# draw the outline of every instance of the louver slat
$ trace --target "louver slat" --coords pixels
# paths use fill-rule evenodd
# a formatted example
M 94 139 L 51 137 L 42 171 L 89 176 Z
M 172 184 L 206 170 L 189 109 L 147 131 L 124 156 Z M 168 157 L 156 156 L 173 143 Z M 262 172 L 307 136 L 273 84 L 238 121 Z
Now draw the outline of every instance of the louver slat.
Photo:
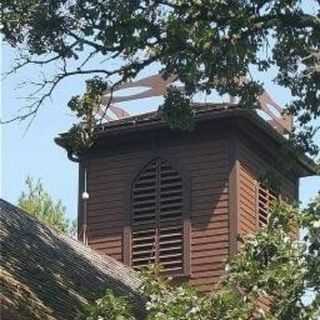
M 272 203 L 277 200 L 278 196 L 273 192 L 266 187 L 262 185 L 259 185 L 258 188 L 257 202 L 258 220 L 258 226 L 261 228 L 265 227 L 268 223 L 269 216 Z
M 163 160 L 161 164 L 160 183 L 160 206 L 159 210 L 161 227 L 159 233 L 159 258 L 160 264 L 164 267 L 167 272 L 183 272 L 183 185 L 182 180 L 178 172 L 174 170 Z M 175 226 L 170 226 L 175 223 Z
M 132 198 L 133 201 L 132 206 L 132 253 L 131 260 L 132 264 L 135 268 L 142 267 L 155 262 L 156 254 L 156 249 L 155 245 L 156 239 L 156 195 L 157 173 L 156 163 L 152 162 L 140 175 L 133 187 Z
M 150 163 L 138 177 L 133 185 L 132 198 L 132 238 L 131 263 L 134 268 L 141 268 L 153 263 L 161 265 L 164 271 L 168 273 L 179 273 L 183 272 L 184 262 L 184 224 L 183 213 L 184 209 L 183 194 L 183 184 L 182 179 L 177 171 L 166 161 L 160 159 L 156 159 Z

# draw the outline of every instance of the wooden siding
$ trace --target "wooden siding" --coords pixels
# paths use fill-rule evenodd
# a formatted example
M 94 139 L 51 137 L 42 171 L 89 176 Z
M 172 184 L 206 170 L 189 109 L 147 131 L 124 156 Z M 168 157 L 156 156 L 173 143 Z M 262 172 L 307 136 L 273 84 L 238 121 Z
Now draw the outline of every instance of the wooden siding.
M 259 178 L 267 170 L 276 170 L 268 162 L 268 161 L 261 156 L 256 148 L 248 143 L 240 140 L 239 145 L 240 176 L 240 221 L 239 226 L 241 236 L 250 233 L 254 233 L 257 229 L 258 225 L 257 220 L 257 195 Z M 290 201 L 297 200 L 297 185 L 298 181 L 291 180 L 290 178 L 285 176 L 278 170 L 277 175 L 279 177 L 280 195 L 284 198 Z
M 150 147 L 138 148 L 133 145 L 127 148 L 127 152 L 119 152 L 108 155 L 91 157 L 88 161 L 88 191 L 90 195 L 88 202 L 88 246 L 123 262 L 123 228 L 128 224 L 130 186 L 136 174 L 152 159 L 153 155 L 159 154 L 163 158 L 177 164 L 177 170 L 182 169 L 179 173 L 192 181 L 191 215 L 192 233 L 190 244 L 191 268 L 190 283 L 204 292 L 212 289 L 218 278 L 223 274 L 225 262 L 229 255 L 229 179 L 228 144 L 226 139 L 218 138 L 209 140 L 202 137 L 194 137 L 187 142 L 181 142 L 177 140 L 172 142 L 158 140 L 158 146 L 150 151 Z
M 183 278 L 188 280 L 190 284 L 205 292 L 212 290 L 217 281 L 224 273 L 225 263 L 229 256 L 235 253 L 238 247 L 237 236 L 255 232 L 257 228 L 256 203 L 256 185 L 262 173 L 275 168 L 272 164 L 272 156 L 248 137 L 244 137 L 236 131 L 230 131 L 228 136 L 219 132 L 229 132 L 225 127 L 221 130 L 203 127 L 190 134 L 153 133 L 147 136 L 142 136 L 119 141 L 117 145 L 110 145 L 104 152 L 102 145 L 86 159 L 88 178 L 88 191 L 90 195 L 88 202 L 88 243 L 92 248 L 126 263 L 123 250 L 127 236 L 126 230 L 129 222 L 131 185 L 135 177 L 148 162 L 158 157 L 168 160 L 190 185 L 191 228 L 190 247 L 190 276 Z M 298 178 L 285 176 L 280 169 L 278 173 L 281 177 L 281 195 L 290 199 L 297 199 Z

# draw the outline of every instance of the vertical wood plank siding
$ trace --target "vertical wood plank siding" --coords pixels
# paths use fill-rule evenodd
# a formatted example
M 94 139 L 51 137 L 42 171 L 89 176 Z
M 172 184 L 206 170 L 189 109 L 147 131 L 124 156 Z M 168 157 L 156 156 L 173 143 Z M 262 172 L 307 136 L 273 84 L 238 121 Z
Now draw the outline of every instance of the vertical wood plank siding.
M 159 154 L 163 159 L 174 160 L 181 166 L 192 182 L 191 199 L 191 218 L 192 232 L 190 244 L 191 250 L 191 274 L 189 278 L 190 283 L 205 292 L 212 289 L 218 278 L 224 271 L 224 264 L 229 254 L 229 188 L 228 184 L 229 170 L 227 143 L 226 139 L 206 139 L 200 138 L 187 143 L 173 143 L 165 141 L 159 143 L 155 151 L 148 148 L 128 148 L 128 152 L 116 153 L 105 156 L 92 157 L 88 162 L 88 191 L 90 195 L 88 202 L 88 246 L 123 262 L 123 229 L 128 220 L 130 185 L 132 179 L 154 154 Z

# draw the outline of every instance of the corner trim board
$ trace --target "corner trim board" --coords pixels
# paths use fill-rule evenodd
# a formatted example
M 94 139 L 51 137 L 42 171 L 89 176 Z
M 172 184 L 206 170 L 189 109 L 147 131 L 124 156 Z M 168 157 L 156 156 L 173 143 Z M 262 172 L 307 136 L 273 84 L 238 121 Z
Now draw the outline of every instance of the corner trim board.
M 229 151 L 230 166 L 229 169 L 230 170 L 229 177 L 229 246 L 229 255 L 231 256 L 235 255 L 238 251 L 238 236 L 240 233 L 239 221 L 240 219 L 240 168 L 239 153 L 237 140 L 233 135 L 230 140 Z

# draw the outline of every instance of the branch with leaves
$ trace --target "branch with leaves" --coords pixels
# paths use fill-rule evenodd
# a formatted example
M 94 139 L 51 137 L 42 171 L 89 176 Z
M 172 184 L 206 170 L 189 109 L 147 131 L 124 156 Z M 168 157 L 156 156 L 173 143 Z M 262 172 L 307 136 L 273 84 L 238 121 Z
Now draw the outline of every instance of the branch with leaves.
M 69 234 L 71 237 L 76 238 L 77 230 L 76 221 L 74 221 L 70 224 L 66 216 L 66 209 L 60 200 L 56 201 L 51 197 L 45 189 L 40 179 L 36 181 L 32 177 L 27 177 L 25 182 L 26 190 L 22 192 L 18 200 L 18 206 L 26 212 L 32 216 L 36 217 L 40 221 L 56 230 L 65 234 Z
M 2 22 L 2 33 L 5 41 L 21 53 L 13 72 L 18 71 L 28 66 L 37 66 L 41 68 L 56 66 L 54 76 L 50 79 L 44 79 L 38 88 L 37 95 L 31 94 L 30 98 L 37 99 L 28 108 L 26 113 L 16 116 L 11 120 L 23 120 L 36 114 L 40 107 L 54 92 L 58 84 L 70 76 L 100 75 L 110 88 L 115 83 L 123 83 L 138 76 L 140 72 L 156 62 L 164 76 L 175 74 L 185 87 L 185 101 L 192 100 L 193 95 L 200 91 L 209 93 L 215 90 L 222 95 L 238 96 L 243 107 L 254 107 L 258 105 L 256 98 L 264 85 L 255 78 L 256 71 L 272 73 L 275 83 L 288 90 L 293 97 L 287 106 L 287 111 L 296 117 L 303 133 L 304 127 L 320 116 L 320 72 L 319 68 L 320 32 L 320 4 L 318 0 L 311 0 L 313 13 L 299 0 L 274 1 L 210 0 L 193 1 L 181 0 L 162 1 L 158 0 L 116 1 L 52 0 L 5 0 L 1 2 Z M 110 65 L 115 63 L 121 66 L 110 70 Z M 93 63 L 100 64 L 99 68 L 91 67 Z M 240 82 L 245 76 L 248 82 Z

